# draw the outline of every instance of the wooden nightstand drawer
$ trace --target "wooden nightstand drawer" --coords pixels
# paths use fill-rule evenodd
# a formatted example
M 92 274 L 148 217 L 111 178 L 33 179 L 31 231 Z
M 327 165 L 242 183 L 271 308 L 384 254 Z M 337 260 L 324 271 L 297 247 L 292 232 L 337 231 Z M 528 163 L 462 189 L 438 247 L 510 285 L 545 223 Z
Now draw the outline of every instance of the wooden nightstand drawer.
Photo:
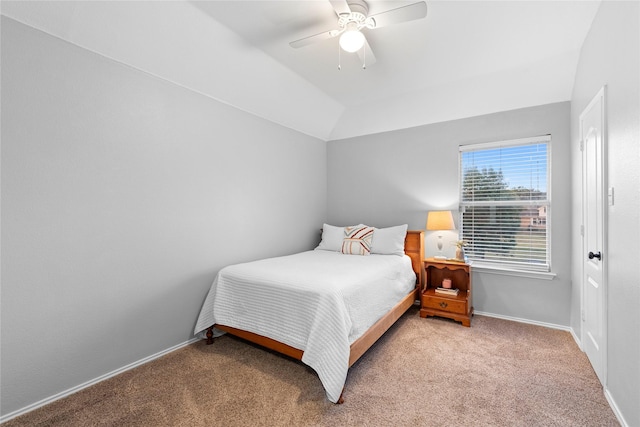
M 440 310 L 453 313 L 467 314 L 467 303 L 466 299 L 462 299 L 447 297 L 440 297 L 435 295 L 427 296 L 426 294 L 422 296 L 422 306 L 426 308 L 431 308 L 436 310 Z

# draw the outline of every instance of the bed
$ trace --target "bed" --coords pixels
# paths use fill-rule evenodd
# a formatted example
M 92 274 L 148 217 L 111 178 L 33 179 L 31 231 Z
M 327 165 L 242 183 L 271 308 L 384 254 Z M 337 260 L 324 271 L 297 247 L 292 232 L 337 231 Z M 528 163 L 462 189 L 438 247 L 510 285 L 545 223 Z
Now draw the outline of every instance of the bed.
M 363 250 L 363 240 L 342 238 L 342 230 L 353 229 L 362 232 L 363 225 L 339 228 L 340 241 L 331 242 L 328 226 L 324 225 L 322 243 L 314 250 L 291 255 L 229 266 L 221 269 L 212 284 L 197 321 L 194 332 L 206 334 L 207 344 L 213 343 L 213 338 L 223 333 L 231 334 L 301 361 L 316 370 L 330 402 L 341 403 L 348 369 L 418 300 L 418 292 L 423 283 L 424 236 L 422 231 L 408 231 L 404 225 L 403 240 L 398 239 L 398 228 L 375 229 L 368 235 L 371 253 L 345 255 L 345 245 L 349 246 L 346 253 Z M 376 251 L 389 229 L 395 232 L 395 253 Z M 338 243 L 342 244 L 341 251 L 334 250 Z

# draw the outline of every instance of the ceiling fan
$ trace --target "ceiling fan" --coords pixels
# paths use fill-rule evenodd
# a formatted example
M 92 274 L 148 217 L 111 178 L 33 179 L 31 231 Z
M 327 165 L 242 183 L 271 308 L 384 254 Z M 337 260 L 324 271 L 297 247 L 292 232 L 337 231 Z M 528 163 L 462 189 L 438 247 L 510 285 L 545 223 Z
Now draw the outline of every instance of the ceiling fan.
M 298 48 L 324 40 L 336 37 L 340 35 L 339 44 L 344 51 L 352 53 L 356 51 L 364 65 L 365 58 L 369 65 L 373 64 L 376 60 L 370 46 L 361 30 L 366 29 L 374 29 L 398 23 L 424 18 L 427 13 L 427 6 L 425 1 L 414 3 L 369 16 L 369 5 L 363 0 L 329 0 L 338 16 L 337 24 L 338 28 L 327 31 L 290 42 L 291 47 Z

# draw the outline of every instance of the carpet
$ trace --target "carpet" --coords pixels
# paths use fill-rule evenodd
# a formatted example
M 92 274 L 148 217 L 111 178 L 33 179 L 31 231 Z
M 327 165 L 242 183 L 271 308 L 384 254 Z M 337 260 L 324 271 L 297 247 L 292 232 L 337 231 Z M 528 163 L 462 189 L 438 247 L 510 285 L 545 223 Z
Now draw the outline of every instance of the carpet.
M 473 318 L 470 329 L 447 319 L 419 317 L 417 308 L 413 307 L 349 370 L 342 406 L 330 403 L 315 372 L 302 363 L 230 336 L 219 337 L 211 347 L 198 342 L 7 422 L 2 427 L 31 426 L 429 426 L 619 426 L 600 384 L 586 357 L 568 332 L 478 315 Z

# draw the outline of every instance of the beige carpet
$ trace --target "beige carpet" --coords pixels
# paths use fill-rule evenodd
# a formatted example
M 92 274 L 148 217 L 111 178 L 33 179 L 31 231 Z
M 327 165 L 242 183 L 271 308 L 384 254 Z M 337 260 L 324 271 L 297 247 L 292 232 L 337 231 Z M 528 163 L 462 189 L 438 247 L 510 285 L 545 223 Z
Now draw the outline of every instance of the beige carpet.
M 343 406 L 329 403 L 314 371 L 300 363 L 228 336 L 220 337 L 211 347 L 199 342 L 3 424 L 3 427 L 26 426 L 378 426 L 614 426 L 619 425 L 603 394 L 602 389 L 587 359 L 567 332 L 481 316 L 474 316 L 471 329 L 445 319 L 421 319 L 413 307 L 349 370 Z

